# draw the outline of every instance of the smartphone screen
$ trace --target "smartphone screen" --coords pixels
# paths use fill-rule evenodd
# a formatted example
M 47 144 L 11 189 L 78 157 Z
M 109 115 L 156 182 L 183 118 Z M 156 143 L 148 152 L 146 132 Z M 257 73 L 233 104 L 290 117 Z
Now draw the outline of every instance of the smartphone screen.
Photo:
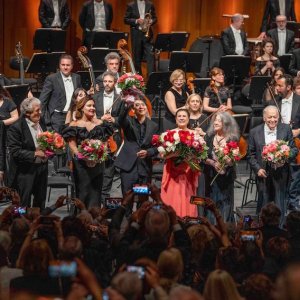
M 145 271 L 144 267 L 138 266 L 127 266 L 127 272 L 133 272 L 137 273 L 138 277 L 141 279 L 143 279 L 145 275 Z
M 241 231 L 240 233 L 240 237 L 241 241 L 254 241 L 256 240 L 257 232 L 255 231 Z
M 205 206 L 206 200 L 208 198 L 196 196 L 191 196 L 190 201 L 191 204 L 199 205 L 201 206 Z
M 105 207 L 109 209 L 118 209 L 116 208 L 120 207 L 122 199 L 121 197 L 108 197 L 106 198 L 105 199 Z
M 149 187 L 146 185 L 134 185 L 132 191 L 133 189 L 134 194 L 141 195 L 149 195 L 150 193 Z
M 77 273 L 77 265 L 75 261 L 51 261 L 48 268 L 48 273 L 50 277 L 75 277 Z
M 17 206 L 18 207 L 14 207 L 13 212 L 14 215 L 18 216 L 23 215 L 27 213 L 27 207 L 23 207 Z

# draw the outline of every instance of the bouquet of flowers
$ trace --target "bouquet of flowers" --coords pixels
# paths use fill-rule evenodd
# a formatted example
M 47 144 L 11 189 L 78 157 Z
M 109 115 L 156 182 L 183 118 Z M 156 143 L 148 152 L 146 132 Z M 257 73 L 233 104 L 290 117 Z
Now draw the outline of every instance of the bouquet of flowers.
M 276 140 L 268 144 L 263 147 L 262 155 L 262 159 L 271 165 L 271 167 L 275 168 L 275 169 L 284 165 L 288 160 L 290 156 L 290 147 L 288 146 L 288 142 L 286 142 L 282 140 Z
M 142 76 L 137 74 L 125 73 L 125 74 L 121 76 L 118 80 L 118 87 L 121 88 L 122 92 L 121 91 L 122 97 L 126 103 L 133 103 L 136 95 L 140 95 L 144 96 L 145 86 L 144 80 Z
M 44 151 L 47 157 L 51 157 L 55 155 L 56 154 L 62 154 L 65 150 L 65 142 L 61 135 L 55 132 L 50 131 L 47 131 L 40 133 L 37 138 L 38 148 L 43 151 Z
M 83 141 L 82 141 L 80 145 L 78 147 L 78 151 L 77 158 L 86 160 L 89 164 L 91 166 L 95 166 L 97 162 L 98 163 L 104 162 L 108 157 L 108 152 L 109 152 L 107 144 L 99 140 L 93 139 L 87 139 Z
M 241 159 L 241 156 L 238 142 L 233 141 L 229 141 L 223 147 L 221 146 L 216 149 L 215 150 L 216 159 L 220 165 L 220 169 L 217 174 L 213 179 L 211 183 L 211 186 L 215 180 L 218 176 L 220 174 L 224 174 L 225 170 L 224 169 L 228 166 L 234 165 L 235 163 Z
M 165 157 L 170 154 L 175 154 L 175 165 L 179 165 L 180 163 L 185 162 L 190 166 L 192 170 L 196 171 L 200 171 L 200 161 L 207 159 L 207 152 L 208 148 L 203 138 L 199 135 L 191 132 L 187 130 L 169 130 L 159 135 L 153 135 L 152 142 L 153 145 L 158 147 L 158 150 L 161 156 Z

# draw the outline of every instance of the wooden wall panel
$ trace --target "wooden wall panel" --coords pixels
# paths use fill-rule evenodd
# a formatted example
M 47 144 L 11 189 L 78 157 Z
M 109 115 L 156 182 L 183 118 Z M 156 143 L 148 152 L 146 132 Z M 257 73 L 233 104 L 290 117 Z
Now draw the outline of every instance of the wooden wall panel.
M 161 32 L 178 31 L 187 31 L 191 33 L 187 49 L 199 36 L 220 34 L 221 30 L 229 25 L 230 20 L 222 17 L 222 14 L 231 14 L 238 12 L 249 15 L 251 19 L 245 20 L 245 29 L 248 33 L 248 37 L 255 37 L 259 35 L 259 30 L 262 16 L 266 0 L 176 0 L 153 0 L 156 8 L 158 18 L 158 22 L 154 29 L 155 33 Z M 14 55 L 14 50 L 16 42 L 20 40 L 23 45 L 23 51 L 25 55 L 30 57 L 33 53 L 32 46 L 32 41 L 34 32 L 40 25 L 38 18 L 38 12 L 39 0 L 0 0 L 0 55 L 0 59 L 3 64 L 2 71 L 9 76 L 17 76 L 17 72 L 12 72 L 8 65 L 10 56 Z M 77 20 L 84 0 L 68 0 L 72 17 L 72 21 L 68 31 L 66 50 L 76 56 L 76 51 L 81 43 L 82 31 Z M 110 0 L 113 6 L 114 16 L 112 27 L 113 29 L 123 31 L 129 31 L 129 27 L 123 23 L 123 18 L 127 3 L 132 0 Z M 295 0 L 296 12 L 300 21 L 300 0 Z M 1 17 L 2 11 L 5 17 Z

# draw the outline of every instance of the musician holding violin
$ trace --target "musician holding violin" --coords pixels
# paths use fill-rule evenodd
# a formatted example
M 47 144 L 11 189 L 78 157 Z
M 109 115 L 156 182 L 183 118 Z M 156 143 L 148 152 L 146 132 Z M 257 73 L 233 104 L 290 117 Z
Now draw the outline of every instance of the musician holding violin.
M 276 68 L 280 66 L 280 62 L 278 58 L 273 54 L 274 48 L 274 41 L 270 38 L 266 38 L 266 39 L 262 41 L 262 50 L 263 52 L 261 56 L 260 56 L 256 59 L 255 68 L 255 75 L 258 75 L 271 76 L 275 69 Z
M 210 85 L 206 89 L 204 94 L 203 103 L 203 110 L 209 114 L 213 113 L 217 111 L 222 112 L 230 112 L 232 109 L 232 102 L 230 92 L 228 88 L 224 86 L 224 71 L 218 67 L 214 67 L 211 71 L 211 78 Z

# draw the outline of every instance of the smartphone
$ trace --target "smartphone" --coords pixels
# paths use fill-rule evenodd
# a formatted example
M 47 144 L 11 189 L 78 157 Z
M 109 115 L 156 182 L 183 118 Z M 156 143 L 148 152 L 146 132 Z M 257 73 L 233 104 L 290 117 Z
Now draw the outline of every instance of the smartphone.
M 202 221 L 199 219 L 191 219 L 189 220 L 188 220 L 187 224 L 192 225 L 202 224 Z
M 23 215 L 27 213 L 27 207 L 23 207 L 18 206 L 14 207 L 13 211 L 13 215 L 15 216 L 19 216 Z
M 161 205 L 157 204 L 159 205 L 154 205 L 152 208 L 152 209 L 159 210 L 162 208 L 162 205 Z
M 241 241 L 255 241 L 257 236 L 257 232 L 255 231 L 241 231 L 240 233 L 240 237 Z
M 148 195 L 150 194 L 150 190 L 148 185 L 134 185 L 132 189 L 134 193 L 134 194 L 139 195 Z
M 127 266 L 127 272 L 133 272 L 137 273 L 137 274 L 140 279 L 143 279 L 145 275 L 145 271 L 144 267 L 138 266 L 129 265 L 131 266 Z
M 251 228 L 251 224 L 253 221 L 252 217 L 249 215 L 245 215 L 243 218 L 243 228 L 247 230 Z
M 109 209 L 117 209 L 119 206 L 120 208 L 121 202 L 123 198 L 119 197 L 108 197 L 106 198 L 105 199 L 105 207 Z
M 75 277 L 77 273 L 77 265 L 75 261 L 61 261 L 57 260 L 55 261 L 51 261 L 48 268 L 48 273 L 50 277 Z
M 190 201 L 191 204 L 193 204 L 201 206 L 205 206 L 206 202 L 207 201 L 205 200 L 209 198 L 196 196 L 191 196 Z

